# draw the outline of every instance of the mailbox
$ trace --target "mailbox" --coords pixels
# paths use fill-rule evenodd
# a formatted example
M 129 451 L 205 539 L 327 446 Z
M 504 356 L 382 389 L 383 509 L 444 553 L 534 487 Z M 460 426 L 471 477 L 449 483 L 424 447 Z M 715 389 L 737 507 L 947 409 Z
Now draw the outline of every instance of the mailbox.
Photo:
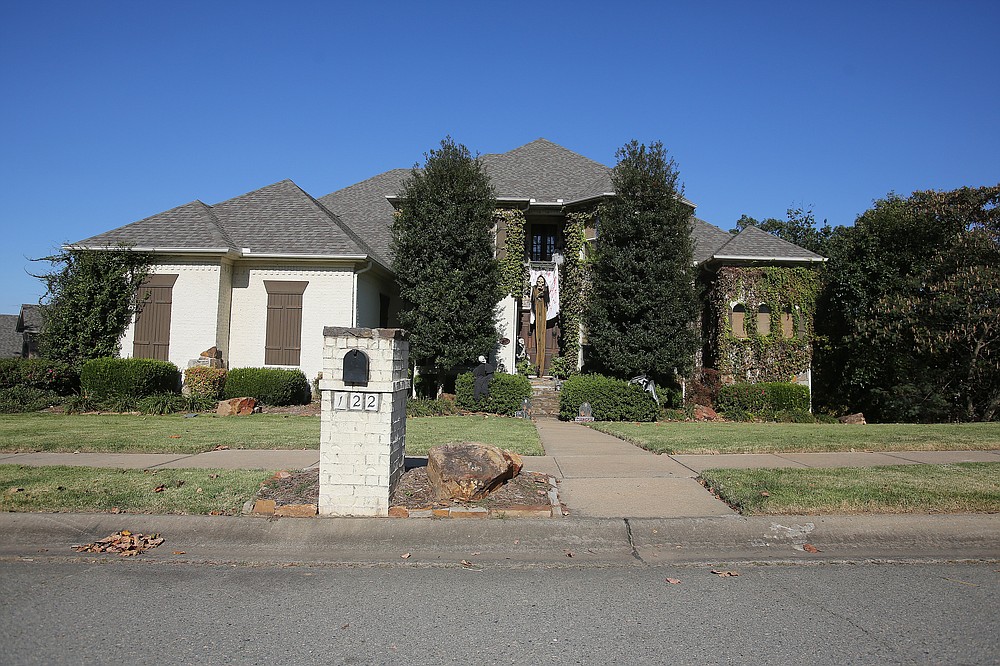
M 343 382 L 348 385 L 367 386 L 369 379 L 369 359 L 366 353 L 357 349 L 353 349 L 345 354 L 343 362 Z

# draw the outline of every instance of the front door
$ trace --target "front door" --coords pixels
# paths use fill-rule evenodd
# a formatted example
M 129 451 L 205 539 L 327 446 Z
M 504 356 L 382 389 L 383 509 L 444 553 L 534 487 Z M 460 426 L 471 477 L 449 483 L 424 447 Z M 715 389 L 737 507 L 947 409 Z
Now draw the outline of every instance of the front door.
M 529 359 L 533 365 L 538 366 L 538 353 L 535 340 L 534 330 L 530 322 L 530 312 L 522 309 L 519 334 Z M 545 373 L 548 374 L 552 359 L 558 356 L 559 352 L 558 347 L 559 334 L 558 317 L 547 322 L 546 330 L 545 359 Z

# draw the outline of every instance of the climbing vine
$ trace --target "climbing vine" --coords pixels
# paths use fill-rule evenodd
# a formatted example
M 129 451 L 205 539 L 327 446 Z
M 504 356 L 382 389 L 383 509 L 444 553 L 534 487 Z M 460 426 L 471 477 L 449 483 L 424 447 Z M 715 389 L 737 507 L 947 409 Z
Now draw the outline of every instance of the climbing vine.
M 593 223 L 596 213 L 594 209 L 587 211 L 567 213 L 564 234 L 565 259 L 560 271 L 560 294 L 562 319 L 560 348 L 562 356 L 575 368 L 580 348 L 580 333 L 586 288 L 586 261 L 583 255 L 585 240 L 585 228 Z
M 527 290 L 528 273 L 528 264 L 524 261 L 525 241 L 525 216 L 522 210 L 515 209 L 495 209 L 494 214 L 494 219 L 499 229 L 502 224 L 506 230 L 504 245 L 505 252 L 500 262 L 500 269 L 501 285 L 504 293 L 509 294 L 516 299 L 520 298 Z
M 716 332 L 717 368 L 721 373 L 730 375 L 737 381 L 792 381 L 797 374 L 808 369 L 811 363 L 813 320 L 819 284 L 818 273 L 807 268 L 763 267 L 725 267 L 718 272 L 711 298 L 710 307 L 717 322 Z M 732 329 L 730 316 L 735 303 L 745 306 L 744 326 L 746 338 L 736 337 Z M 770 308 L 770 334 L 758 334 L 757 317 L 762 303 Z M 791 337 L 783 336 L 782 317 L 786 313 L 791 314 Z

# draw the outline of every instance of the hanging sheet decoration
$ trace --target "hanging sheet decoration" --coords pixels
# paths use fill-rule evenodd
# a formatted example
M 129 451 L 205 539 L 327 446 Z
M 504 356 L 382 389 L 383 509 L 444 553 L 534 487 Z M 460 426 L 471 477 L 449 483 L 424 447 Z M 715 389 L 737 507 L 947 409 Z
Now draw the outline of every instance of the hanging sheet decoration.
M 549 301 L 546 316 L 547 322 L 555 319 L 559 312 L 559 289 L 558 272 L 557 268 L 539 270 L 532 267 L 529 272 L 529 287 L 532 288 L 536 285 L 539 275 L 544 278 L 549 290 Z M 535 319 L 534 308 L 530 308 L 530 323 L 534 325 Z

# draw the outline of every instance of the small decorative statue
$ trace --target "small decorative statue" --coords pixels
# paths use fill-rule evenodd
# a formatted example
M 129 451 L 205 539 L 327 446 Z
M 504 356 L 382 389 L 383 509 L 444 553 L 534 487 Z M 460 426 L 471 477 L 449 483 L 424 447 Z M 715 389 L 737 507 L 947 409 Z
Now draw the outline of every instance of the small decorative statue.
M 489 386 L 495 372 L 495 367 L 491 364 L 487 363 L 485 356 L 478 356 L 479 364 L 473 371 L 474 385 L 474 399 L 477 403 L 481 398 L 489 398 Z
M 536 282 L 531 291 L 531 300 L 534 317 L 536 352 L 536 365 L 538 369 L 538 377 L 544 375 L 545 365 L 546 331 L 548 306 L 549 302 L 549 289 L 544 277 L 539 275 Z

